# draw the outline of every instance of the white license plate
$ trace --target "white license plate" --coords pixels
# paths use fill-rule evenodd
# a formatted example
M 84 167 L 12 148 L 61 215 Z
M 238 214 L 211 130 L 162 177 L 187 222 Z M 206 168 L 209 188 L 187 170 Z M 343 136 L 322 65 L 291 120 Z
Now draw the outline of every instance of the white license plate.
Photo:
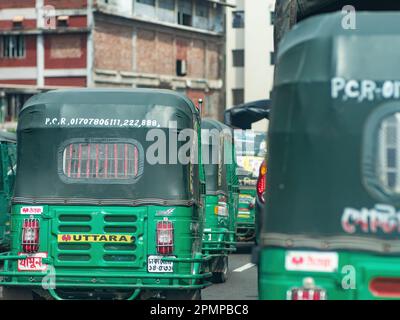
M 46 271 L 47 269 L 47 265 L 43 264 L 42 260 L 43 258 L 47 258 L 47 253 L 45 252 L 42 252 L 38 253 L 32 254 L 20 253 L 17 255 L 22 256 L 20 255 L 25 255 L 29 256 L 26 259 L 18 260 L 18 271 Z
M 166 258 L 164 256 L 160 256 L 150 255 L 152 256 L 148 256 L 147 263 L 147 271 L 153 273 L 169 273 L 173 272 L 173 267 L 174 263 L 172 262 L 166 261 L 162 261 L 162 258 Z M 174 257 L 172 256 L 167 256 L 170 257 Z

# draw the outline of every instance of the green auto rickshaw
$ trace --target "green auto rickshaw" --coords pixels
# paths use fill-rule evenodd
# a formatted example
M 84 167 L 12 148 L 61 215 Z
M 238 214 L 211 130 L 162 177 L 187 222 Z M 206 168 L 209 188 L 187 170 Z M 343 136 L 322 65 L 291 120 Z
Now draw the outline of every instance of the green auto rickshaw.
M 340 12 L 316 16 L 302 21 L 286 35 L 280 44 L 275 78 L 273 103 L 269 131 L 268 166 L 266 196 L 258 271 L 260 299 L 316 300 L 329 299 L 379 299 L 400 298 L 400 90 L 400 70 L 397 66 L 400 49 L 400 12 L 357 12 L 357 29 L 342 28 L 343 16 Z
M 10 132 L 0 131 L 0 175 L 1 179 L 0 186 L 0 250 L 3 251 L 7 249 L 9 245 L 9 232 L 10 234 L 9 226 L 11 203 L 11 198 L 14 186 L 16 170 L 16 134 Z
M 205 220 L 203 244 L 203 251 L 205 255 L 212 257 L 209 263 L 209 269 L 213 274 L 211 281 L 217 283 L 221 283 L 226 281 L 228 276 L 228 254 L 236 250 L 235 242 L 236 220 L 236 216 L 238 205 L 238 179 L 236 175 L 235 150 L 233 142 L 233 132 L 231 128 L 218 121 L 210 119 L 204 119 L 202 122 L 202 155 L 206 180 Z
M 42 298 L 65 299 L 134 299 L 138 298 L 199 299 L 202 289 L 210 283 L 205 279 L 212 275 L 203 271 L 208 259 L 202 254 L 205 184 L 200 152 L 195 152 L 201 143 L 199 112 L 189 99 L 172 91 L 143 89 L 80 89 L 49 92 L 32 97 L 20 112 L 17 132 L 18 140 L 18 165 L 11 217 L 11 249 L 0 257 L 4 262 L 4 269 L 0 272 L 4 298 Z
M 251 130 L 245 130 L 235 129 L 235 144 L 237 164 L 237 173 L 239 180 L 239 203 L 237 215 L 237 222 L 236 239 L 240 242 L 247 242 L 254 241 L 256 236 L 255 220 L 255 208 L 257 192 L 256 187 L 259 171 L 261 164 L 264 159 L 266 151 L 266 134 L 263 132 L 259 132 Z

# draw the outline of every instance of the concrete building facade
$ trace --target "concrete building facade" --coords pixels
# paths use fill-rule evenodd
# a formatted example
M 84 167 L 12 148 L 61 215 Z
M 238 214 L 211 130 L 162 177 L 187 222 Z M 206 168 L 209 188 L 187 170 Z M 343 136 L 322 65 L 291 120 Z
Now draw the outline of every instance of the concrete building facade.
M 273 28 L 275 0 L 231 0 L 235 7 L 228 8 L 226 14 L 226 100 L 228 108 L 237 105 L 248 102 L 270 98 L 273 82 L 275 51 L 274 53 L 273 34 Z M 262 130 L 265 126 L 265 122 L 260 128 Z
M 224 82 L 225 74 L 225 38 L 224 19 L 227 3 L 221 0 L 18 0 L 1 0 L 0 5 L 0 101 L 3 120 L 10 121 L 16 119 L 19 109 L 25 100 L 35 93 L 45 90 L 67 87 L 117 87 L 166 88 L 180 91 L 196 101 L 201 97 L 204 101 L 204 115 L 221 119 L 225 102 Z

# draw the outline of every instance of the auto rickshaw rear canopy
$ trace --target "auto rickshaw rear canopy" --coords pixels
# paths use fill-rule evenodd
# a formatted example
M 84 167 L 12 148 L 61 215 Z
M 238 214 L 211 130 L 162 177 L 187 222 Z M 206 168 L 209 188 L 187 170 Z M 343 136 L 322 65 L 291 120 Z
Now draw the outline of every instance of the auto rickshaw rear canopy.
M 400 242 L 398 238 L 400 230 L 399 198 L 385 194 L 378 186 L 376 168 L 379 120 L 386 111 L 399 112 L 399 90 L 400 69 L 396 67 L 400 50 L 400 13 L 360 12 L 357 16 L 357 28 L 352 31 L 341 27 L 342 13 L 326 14 L 307 19 L 297 25 L 283 40 L 279 50 L 269 131 L 269 145 L 266 208 L 262 239 L 264 245 L 272 246 L 325 249 L 346 249 L 369 250 L 380 252 L 400 252 Z
M 277 0 L 276 3 L 275 14 L 276 14 L 274 26 L 275 40 L 275 48 L 277 48 L 284 35 L 297 23 L 309 17 L 320 14 L 337 11 L 341 11 L 346 6 L 353 6 L 357 12 L 364 11 L 389 11 L 400 10 L 400 2 L 391 0 L 382 0 L 378 1 L 374 0 Z
M 202 119 L 202 130 L 204 130 L 202 136 L 202 150 L 204 169 L 206 177 L 206 190 L 207 194 L 225 193 L 226 194 L 229 192 L 228 187 L 228 181 L 227 181 L 229 173 L 227 171 L 226 165 L 231 164 L 234 159 L 232 159 L 233 137 L 233 130 L 228 126 L 218 121 L 211 119 Z M 227 145 L 226 146 L 227 140 L 231 145 L 230 154 L 228 154 Z M 208 147 L 208 152 L 204 149 Z M 216 151 L 219 154 L 215 154 Z
M 18 125 L 18 173 L 13 203 L 26 203 L 137 205 L 145 203 L 152 203 L 164 205 L 189 205 L 198 200 L 199 191 L 197 187 L 198 175 L 190 176 L 190 165 L 177 163 L 172 165 L 167 158 L 167 164 L 150 164 L 146 159 L 146 151 L 155 141 L 147 141 L 147 133 L 152 129 L 164 131 L 167 136 L 166 151 L 169 145 L 168 133 L 169 129 L 175 130 L 175 138 L 180 129 L 196 129 L 200 127 L 200 119 L 196 108 L 189 99 L 172 91 L 143 89 L 81 89 L 56 91 L 37 95 L 29 100 L 20 113 Z M 63 172 L 66 160 L 67 146 L 85 146 L 89 158 L 88 144 L 92 146 L 91 156 L 98 144 L 114 146 L 120 144 L 135 147 L 135 177 L 131 179 L 119 179 L 98 181 L 87 174 L 88 179 L 72 179 Z M 108 158 L 96 152 L 96 167 L 101 159 Z M 86 156 L 79 153 L 79 161 L 84 161 Z M 112 164 L 116 166 L 118 155 Z M 179 147 L 185 142 L 177 142 Z M 70 161 L 73 156 L 71 149 Z

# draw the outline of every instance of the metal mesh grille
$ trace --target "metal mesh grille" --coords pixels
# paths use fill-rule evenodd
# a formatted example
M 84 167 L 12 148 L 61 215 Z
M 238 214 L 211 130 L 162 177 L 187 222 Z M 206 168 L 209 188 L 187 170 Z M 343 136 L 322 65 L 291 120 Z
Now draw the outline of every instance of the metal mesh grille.
M 141 263 L 140 258 L 142 251 L 138 251 L 135 243 L 104 242 L 91 242 L 87 243 L 81 242 L 64 242 L 57 245 L 55 256 L 58 258 L 56 264 L 66 266 L 95 266 L 99 267 L 126 266 L 137 266 Z M 83 213 L 78 215 L 65 213 L 60 213 L 57 220 L 57 234 L 65 234 L 65 236 L 71 236 L 75 234 L 96 234 L 113 235 L 126 234 L 131 235 L 137 238 L 138 226 L 138 216 L 130 212 L 129 214 L 114 214 L 98 215 L 93 213 L 89 214 Z M 89 227 L 90 231 L 86 231 L 85 227 Z
M 28 218 L 23 220 L 22 242 L 22 247 L 24 252 L 30 253 L 37 252 L 39 247 L 39 220 L 35 218 Z
M 379 181 L 384 187 L 392 192 L 400 193 L 400 113 L 395 113 L 382 121 L 379 132 L 378 143 L 378 153 L 377 170 Z
M 114 143 L 112 144 L 86 143 L 75 143 L 69 145 L 64 149 L 63 158 L 63 172 L 68 178 L 79 179 L 130 179 L 135 178 L 138 174 L 138 151 L 137 147 L 131 144 Z
M 164 254 L 168 254 L 172 253 L 173 249 L 174 241 L 174 230 L 172 222 L 167 220 L 162 220 L 157 222 L 157 249 L 158 253 Z

